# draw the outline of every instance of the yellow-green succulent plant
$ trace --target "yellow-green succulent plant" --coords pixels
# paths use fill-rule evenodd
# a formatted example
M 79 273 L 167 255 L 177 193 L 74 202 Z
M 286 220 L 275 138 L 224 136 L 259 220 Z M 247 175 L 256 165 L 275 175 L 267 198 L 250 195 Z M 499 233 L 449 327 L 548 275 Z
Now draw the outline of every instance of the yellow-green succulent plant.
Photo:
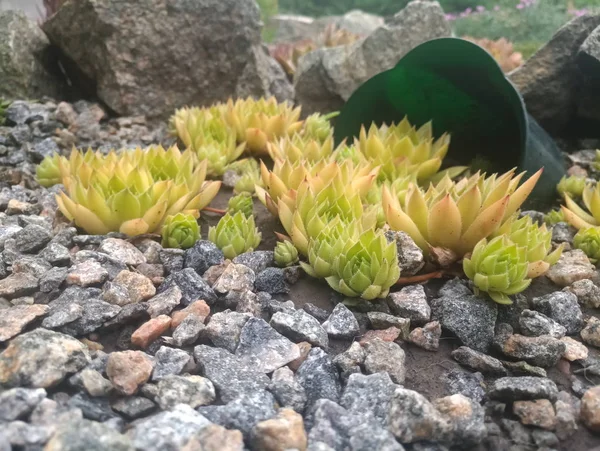
M 397 247 L 394 242 L 388 243 L 383 232 L 370 229 L 359 235 L 357 239 L 352 241 L 351 245 L 334 260 L 332 275 L 326 278 L 327 283 L 335 290 L 349 297 L 360 297 L 367 300 L 386 297 L 390 289 L 397 281 L 400 275 L 400 269 L 398 265 Z
M 162 246 L 165 248 L 170 248 L 187 249 L 192 247 L 200 238 L 200 229 L 196 219 L 193 215 L 181 213 L 167 217 L 164 222 L 161 234 L 162 236 Z
M 50 187 L 62 183 L 62 175 L 60 170 L 59 161 L 63 161 L 63 164 L 66 163 L 66 158 L 56 153 L 51 156 L 46 156 L 36 168 L 36 179 L 39 184 L 44 187 Z
M 231 197 L 228 202 L 228 212 L 232 214 L 232 215 L 239 211 L 241 211 L 246 217 L 253 216 L 253 199 L 251 194 L 244 192 L 237 195 Z
M 419 247 L 427 254 L 434 248 L 441 248 L 454 255 L 454 260 L 458 260 L 471 251 L 480 240 L 490 236 L 517 211 L 535 186 L 543 170 L 538 171 L 520 186 L 517 186 L 524 173 L 514 176 L 514 170 L 499 176 L 495 174 L 488 177 L 478 174 L 454 182 L 447 176 L 435 185 L 431 184 L 426 191 L 413 183 L 402 196 L 385 186 L 383 192 L 383 206 L 388 223 L 392 230 L 407 232 Z
M 463 260 L 463 268 L 467 277 L 472 280 L 477 294 L 481 291 L 486 293 L 496 302 L 500 304 L 513 304 L 509 296 L 522 292 L 530 285 L 531 279 L 527 277 L 529 265 L 526 247 L 521 247 L 514 243 L 505 235 L 501 235 L 492 239 L 488 242 L 485 238 L 478 242 L 473 251 L 471 256 Z
M 302 132 L 303 136 L 310 139 L 314 139 L 318 141 L 323 142 L 333 135 L 333 129 L 330 120 L 340 114 L 338 112 L 334 112 L 327 115 L 322 115 L 318 113 L 313 114 L 307 117 L 304 122 Z
M 597 264 L 600 259 L 600 227 L 589 227 L 580 229 L 575 235 L 573 241 L 574 247 L 583 251 L 592 263 Z
M 321 141 L 310 138 L 303 137 L 303 135 L 297 134 L 290 138 L 281 139 L 277 142 L 268 144 L 268 150 L 269 154 L 274 161 L 279 160 L 288 162 L 292 164 L 302 161 L 315 162 L 326 159 L 331 156 L 334 149 L 334 142 L 332 136 L 328 137 Z
M 274 260 L 277 266 L 284 268 L 297 264 L 299 260 L 299 256 L 298 251 L 295 247 L 290 241 L 285 240 L 277 243 L 274 250 Z
M 537 223 L 533 222 L 531 217 L 526 215 L 517 220 L 507 221 L 495 234 L 495 236 L 506 235 L 512 242 L 521 247 L 527 248 L 527 259 L 529 263 L 527 277 L 532 279 L 540 276 L 546 273 L 550 266 L 557 262 L 562 254 L 564 245 L 560 245 L 554 250 L 552 250 L 552 232 L 548 230 L 545 224 L 540 226 Z
M 105 235 L 113 230 L 132 236 L 159 232 L 166 217 L 182 212 L 198 218 L 201 209 L 208 205 L 218 192 L 221 182 L 206 182 L 205 178 L 207 165 L 205 161 L 199 163 L 190 150 L 182 152 L 174 146 L 166 150 L 159 145 L 145 151 L 141 149 L 127 150 L 118 153 L 112 152 L 107 155 L 97 153 L 86 161 L 86 156 L 74 150 L 69 161 L 63 165 L 59 160 L 63 177 L 65 190 L 55 197 L 63 215 L 90 234 Z
M 586 185 L 586 178 L 579 176 L 563 176 L 559 182 L 557 186 L 557 190 L 560 195 L 564 197 L 566 194 L 573 198 L 577 198 L 581 197 L 584 189 Z
M 261 241 L 262 235 L 256 227 L 253 216 L 246 217 L 240 210 L 234 214 L 227 213 L 220 219 L 217 225 L 209 228 L 208 235 L 209 240 L 216 244 L 223 253 L 226 258 L 232 259 L 239 255 L 253 250 L 257 248 Z
M 544 221 L 548 226 L 552 226 L 560 222 L 566 222 L 566 220 L 562 210 L 558 209 L 560 210 L 552 210 L 547 213 L 544 217 Z
M 582 199 L 585 209 L 579 206 L 577 202 L 568 194 L 564 194 L 565 205 L 561 206 L 562 212 L 567 222 L 577 229 L 600 226 L 600 183 L 593 184 L 589 183 L 584 187 L 582 194 Z

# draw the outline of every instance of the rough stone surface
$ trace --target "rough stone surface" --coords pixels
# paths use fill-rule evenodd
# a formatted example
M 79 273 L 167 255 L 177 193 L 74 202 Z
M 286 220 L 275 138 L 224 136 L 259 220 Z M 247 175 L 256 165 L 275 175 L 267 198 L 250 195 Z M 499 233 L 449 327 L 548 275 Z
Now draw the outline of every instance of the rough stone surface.
M 200 277 L 194 269 L 190 268 L 185 268 L 183 270 L 170 274 L 164 281 L 157 290 L 157 295 L 176 285 L 181 291 L 182 295 L 181 303 L 186 306 L 198 300 L 203 300 L 210 305 L 214 303 L 217 298 L 215 293 L 205 280 Z
M 449 281 L 446 291 L 440 291 L 441 297 L 431 302 L 432 313 L 432 319 L 439 321 L 444 329 L 456 335 L 464 345 L 482 352 L 487 352 L 492 342 L 494 335 L 494 329 L 498 312 L 497 305 L 492 301 L 464 293 L 465 287 L 450 285 Z
M 388 374 L 383 372 L 369 375 L 355 374 L 350 375 L 340 400 L 340 405 L 349 411 L 357 414 L 373 416 L 384 428 L 388 422 L 389 407 L 391 398 L 398 386 L 390 378 Z
M 161 379 L 158 384 L 158 393 L 155 400 L 164 411 L 174 407 L 178 404 L 187 404 L 194 408 L 212 403 L 216 399 L 215 390 L 213 384 L 206 378 L 199 376 L 184 376 L 170 375 Z
M 589 352 L 587 347 L 581 343 L 569 337 L 564 337 L 560 340 L 565 344 L 566 348 L 564 355 L 563 353 L 563 358 L 569 361 L 586 360 Z
M 442 333 L 441 324 L 437 321 L 433 321 L 421 328 L 419 327 L 414 329 L 410 334 L 408 338 L 410 342 L 424 349 L 431 351 L 436 351 L 439 346 L 439 340 Z
M 154 410 L 156 406 L 154 402 L 144 397 L 138 396 L 132 396 L 130 397 L 122 398 L 116 401 L 111 404 L 112 409 L 130 419 L 135 419 L 146 416 Z
M 252 317 L 246 322 L 241 331 L 240 338 L 235 354 L 246 364 L 266 373 L 270 373 L 275 370 L 300 357 L 300 352 L 297 346 L 274 329 L 266 322 L 262 319 Z
M 39 281 L 33 274 L 25 273 L 17 273 L 0 280 L 0 297 L 11 299 L 33 294 L 38 289 Z
M 315 346 L 319 346 L 326 349 L 329 343 L 328 334 L 316 318 L 301 310 L 296 310 L 292 313 L 278 312 L 273 315 L 271 319 L 270 324 L 274 329 L 295 342 L 300 342 L 305 341 Z
M 140 351 L 125 351 L 121 352 L 114 352 L 109 355 L 106 370 L 107 375 L 115 388 L 121 393 L 125 395 L 132 395 L 136 393 L 141 385 L 148 381 L 153 369 L 153 363 L 148 355 Z
M 591 280 L 587 279 L 583 279 L 575 282 L 563 290 L 573 292 L 577 296 L 579 304 L 591 308 L 600 308 L 600 288 Z
M 404 449 L 395 439 L 388 429 L 383 427 L 374 419 L 366 417 L 361 414 L 349 411 L 329 399 L 321 399 L 316 403 L 309 435 L 309 449 L 317 451 L 327 451 L 344 449 L 351 450 L 372 450 L 403 451 Z
M 149 279 L 141 274 L 129 271 L 121 271 L 114 280 L 113 283 L 123 286 L 128 291 L 130 302 L 133 303 L 141 302 L 149 299 L 155 294 L 156 290 L 150 279 Z
M 14 388 L 0 393 L 0 421 L 7 422 L 16 420 L 28 416 L 42 400 L 46 398 L 46 390 L 40 388 L 38 389 Z
M 412 285 L 404 288 L 398 292 L 392 293 L 387 298 L 388 304 L 393 312 L 401 317 L 410 319 L 413 325 L 423 325 L 429 321 L 431 314 L 431 309 L 428 303 L 424 289 L 422 285 Z
M 572 20 L 557 31 L 550 41 L 522 66 L 510 74 L 510 78 L 517 88 L 523 95 L 528 110 L 532 115 L 545 129 L 554 131 L 558 133 L 566 126 L 577 106 L 578 72 L 576 63 L 577 51 L 591 32 L 600 25 L 600 14 L 587 14 Z
M 275 268 L 271 267 L 264 270 L 257 274 L 255 285 L 256 291 L 263 291 L 272 295 L 281 294 L 285 294 L 289 292 L 289 288 L 286 282 L 284 270 L 280 268 Z
M 454 369 L 444 376 L 446 386 L 449 393 L 454 394 L 458 393 L 477 402 L 481 402 L 486 395 L 484 379 L 481 373 L 472 373 L 464 371 L 460 369 Z
M 292 94 L 282 69 L 273 62 L 260 45 L 260 14 L 256 3 L 249 1 L 227 3 L 206 1 L 199 3 L 179 2 L 170 7 L 164 4 L 158 9 L 149 1 L 130 9 L 117 3 L 110 2 L 102 7 L 93 2 L 84 1 L 61 11 L 43 25 L 52 42 L 60 47 L 97 86 L 98 95 L 111 109 L 122 115 L 137 115 L 158 116 L 171 114 L 174 109 L 189 104 L 208 105 L 216 101 L 223 101 L 230 97 L 276 95 L 282 100 L 290 99 Z M 92 58 L 78 37 L 85 30 L 92 37 L 87 46 L 98 49 Z M 173 29 L 179 29 L 188 36 L 188 44 L 182 46 L 181 42 L 169 38 Z M 65 30 L 65 24 L 74 22 L 89 23 L 88 27 Z M 129 27 L 121 18 L 134 17 L 140 27 Z M 131 56 L 134 52 L 145 64 L 141 66 L 132 63 Z M 153 69 L 164 66 L 165 61 L 171 61 L 173 69 L 160 71 Z M 115 31 L 107 35 L 101 31 L 108 25 Z M 194 52 L 198 48 L 204 48 L 201 54 Z M 174 70 L 177 65 L 188 69 Z M 128 42 L 125 48 L 116 44 Z M 194 62 L 192 54 L 200 58 Z M 119 74 L 128 74 L 125 80 Z M 211 50 L 219 49 L 218 55 Z M 203 68 L 191 70 L 195 66 Z
M 261 391 L 265 389 L 270 382 L 268 377 L 262 372 L 251 366 L 247 365 L 234 355 L 223 349 L 210 347 L 205 345 L 199 345 L 194 348 L 194 356 L 200 368 L 200 374 L 207 378 L 212 382 L 216 389 L 218 397 L 224 402 L 229 402 L 242 395 Z
M 255 437 L 254 430 L 255 426 L 262 421 L 268 420 L 276 415 L 275 407 L 276 403 L 272 395 L 265 391 L 259 390 L 253 393 L 242 395 L 223 406 L 208 406 L 197 408 L 199 412 L 211 421 L 229 429 L 235 429 L 241 431 L 247 441 L 252 442 Z
M 524 360 L 528 363 L 545 368 L 553 367 L 560 360 L 566 349 L 566 345 L 559 340 L 551 336 L 547 335 L 536 337 L 528 337 L 517 334 L 512 334 L 512 328 L 507 325 L 500 325 L 499 332 L 495 339 L 495 345 L 505 355 L 515 359 Z
M 275 266 L 274 263 L 274 251 L 255 251 L 253 252 L 247 252 L 236 257 L 231 261 L 235 264 L 241 264 L 246 266 L 251 269 L 257 274 L 263 271 L 269 267 Z
M 186 445 L 182 448 L 182 451 L 244 451 L 243 434 L 237 430 L 229 430 L 221 426 L 215 424 L 211 424 L 203 429 L 189 440 Z
M 562 287 L 566 287 L 579 280 L 595 278 L 596 269 L 582 250 L 576 249 L 573 250 L 563 252 L 558 262 L 551 267 L 545 275 L 549 279 L 557 285 Z
M 588 344 L 598 347 L 600 347 L 600 320 L 595 317 L 591 317 L 587 319 L 587 320 L 583 329 L 580 334 L 583 341 Z
M 366 371 L 371 374 L 382 372 L 387 372 L 392 380 L 398 384 L 403 384 L 406 376 L 405 357 L 405 352 L 398 344 L 391 342 L 386 342 L 380 339 L 376 339 L 364 345 L 365 351 L 365 357 L 364 366 Z
M 0 317 L 0 342 L 3 342 L 17 335 L 29 324 L 34 321 L 39 317 L 45 315 L 49 309 L 49 307 L 45 305 L 24 305 L 22 306 L 17 306 L 3 310 L 2 314 Z
M 254 441 L 254 445 L 259 449 L 266 451 L 278 451 L 284 449 L 293 449 L 302 450 L 307 448 L 307 437 L 302 416 L 291 409 L 281 409 L 274 418 L 262 421 L 256 424 L 253 431 Z
M 205 329 L 205 326 L 201 317 L 193 314 L 187 316 L 177 327 L 173 332 L 172 335 L 173 342 L 176 346 L 181 347 L 188 345 L 194 344 Z
M 351 339 L 360 333 L 360 327 L 357 320 L 351 311 L 343 304 L 339 303 L 335 307 L 328 319 L 323 323 L 323 327 L 330 337 L 338 339 Z
M 551 379 L 536 377 L 525 376 L 523 377 L 505 377 L 498 379 L 491 384 L 488 396 L 492 399 L 504 401 L 532 400 L 537 399 L 546 399 L 555 400 L 558 394 L 558 390 L 556 385 Z
M 565 327 L 543 314 L 533 310 L 522 310 L 519 320 L 520 329 L 523 335 L 538 337 L 542 335 L 549 335 L 555 338 L 563 338 L 567 332 Z
M 350 45 L 316 50 L 306 55 L 300 60 L 295 77 L 296 101 L 301 104 L 305 113 L 328 112 L 339 109 L 355 90 L 368 79 L 384 70 L 391 69 L 398 60 L 418 44 L 433 39 L 450 35 L 451 31 L 440 6 L 433 2 L 417 1 L 411 3 L 385 24 L 375 30 L 365 39 Z
M 540 297 L 535 297 L 532 301 L 533 306 L 539 311 L 552 319 L 566 328 L 567 335 L 573 335 L 579 333 L 583 327 L 583 319 L 581 310 L 578 303 L 576 295 L 572 293 L 563 291 L 559 291 Z
M 53 97 L 59 95 L 62 88 L 57 78 L 47 70 L 49 59 L 49 43 L 48 39 L 35 22 L 27 18 L 22 12 L 12 11 L 3 11 L 0 15 L 0 42 L 4 43 L 0 50 L 3 62 L 0 74 L 0 96 L 7 98 L 38 98 L 45 95 Z M 14 41 L 14 37 L 18 37 L 18 41 Z
M 230 291 L 247 291 L 253 289 L 256 276 L 255 275 L 254 271 L 247 266 L 240 264 L 231 264 L 228 265 L 212 287 L 215 292 L 221 294 L 225 294 Z
M 479 403 L 461 394 L 455 394 L 436 400 L 433 404 L 446 420 L 450 427 L 449 439 L 450 443 L 463 447 L 479 445 L 487 434 L 487 430 L 484 423 L 485 412 Z
M 75 422 L 61 425 L 56 432 L 48 442 L 44 448 L 45 451 L 75 451 L 84 449 L 89 450 L 109 449 L 116 451 L 134 451 L 134 448 L 129 438 L 123 435 L 109 425 L 83 419 L 80 419 Z
M 306 402 L 306 394 L 304 388 L 295 377 L 294 372 L 287 367 L 283 367 L 274 371 L 272 376 L 270 385 L 268 387 L 269 391 L 274 395 L 279 404 L 283 407 L 291 408 L 297 412 L 303 413 Z
M 105 282 L 108 279 L 109 275 L 108 271 L 99 263 L 93 260 L 86 260 L 71 267 L 66 279 L 68 285 L 75 285 L 83 287 L 98 286 Z
M 364 362 L 366 354 L 364 349 L 358 342 L 354 342 L 347 350 L 337 355 L 333 360 L 335 364 L 339 369 L 344 377 L 354 373 L 361 373 L 361 366 Z
M 451 427 L 449 423 L 435 407 L 423 396 L 415 391 L 409 390 L 402 388 L 397 388 L 394 393 L 391 399 L 389 413 L 389 417 L 390 421 L 389 426 L 390 430 L 401 443 L 411 443 L 423 440 L 442 441 L 450 431 Z
M 205 301 L 202 300 L 194 302 L 185 308 L 172 313 L 172 327 L 174 328 L 178 327 L 183 320 L 188 316 L 193 314 L 197 316 L 203 320 L 210 315 L 210 308 Z
M 341 386 L 338 372 L 329 355 L 324 352 L 321 348 L 313 348 L 308 354 L 307 358 L 299 367 L 296 374 L 299 383 L 304 387 L 307 398 L 307 403 L 306 408 L 310 410 L 319 399 L 328 399 L 337 403 L 340 395 Z
M 581 419 L 586 426 L 593 431 L 600 431 L 600 386 L 596 386 L 586 391 L 581 400 Z
M 251 318 L 250 314 L 234 312 L 227 310 L 223 312 L 215 313 L 211 318 L 203 334 L 216 346 L 224 348 L 231 352 L 235 352 L 239 343 L 242 330 L 247 321 Z
M 14 386 L 48 388 L 60 383 L 67 375 L 77 372 L 86 366 L 90 359 L 88 351 L 85 345 L 70 336 L 40 328 L 33 331 L 23 334 L 13 339 L 8 346 L 0 355 L 0 383 L 9 387 Z
M 221 264 L 225 260 L 223 254 L 214 243 L 206 240 L 198 240 L 193 247 L 185 251 L 185 256 L 184 267 L 194 269 L 199 275 L 203 275 L 210 267 Z
M 136 450 L 159 451 L 180 449 L 185 444 L 195 435 L 211 424 L 210 421 L 187 405 L 181 404 L 168 411 L 161 412 L 152 416 L 138 420 L 132 424 L 132 428 L 127 433 L 133 444 Z
M 146 262 L 146 259 L 141 251 L 137 249 L 134 245 L 124 240 L 116 238 L 107 238 L 103 240 L 98 248 L 98 251 L 106 254 L 130 266 L 136 266 Z
M 553 405 L 548 399 L 539 399 L 538 400 L 528 401 L 516 401 L 513 405 L 513 411 L 520 419 L 523 424 L 535 426 L 548 430 L 554 430 L 556 426 L 556 417 Z
M 396 241 L 398 257 L 398 262 L 402 275 L 407 277 L 417 274 L 423 267 L 425 263 L 424 260 L 423 251 L 416 245 L 411 237 L 407 233 L 400 231 L 392 231 L 390 230 L 385 233 L 388 242 Z
M 185 350 L 171 348 L 169 347 L 163 346 L 154 354 L 155 364 L 152 376 L 152 381 L 158 381 L 163 378 L 170 375 L 178 375 L 182 373 L 186 367 L 188 367 L 193 360 L 191 356 Z
M 162 315 L 169 315 L 173 309 L 179 305 L 182 297 L 181 290 L 175 285 L 148 300 L 147 305 L 148 305 L 147 312 L 153 318 Z

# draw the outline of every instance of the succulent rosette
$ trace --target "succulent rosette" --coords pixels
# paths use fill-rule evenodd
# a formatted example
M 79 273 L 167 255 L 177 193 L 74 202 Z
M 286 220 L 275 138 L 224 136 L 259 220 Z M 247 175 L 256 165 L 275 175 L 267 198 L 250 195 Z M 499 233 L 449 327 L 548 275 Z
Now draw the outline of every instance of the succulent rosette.
M 552 226 L 560 222 L 566 222 L 566 220 L 562 210 L 551 210 L 551 211 L 547 213 L 544 217 L 544 221 L 548 226 Z
M 472 280 L 477 294 L 480 291 L 485 292 L 496 302 L 500 304 L 513 304 L 509 296 L 522 292 L 530 285 L 531 279 L 527 277 L 529 266 L 529 262 L 527 258 L 527 248 L 519 246 L 511 241 L 505 234 L 489 240 L 484 238 L 476 244 L 471 257 L 463 259 L 463 268 L 467 277 Z
M 240 210 L 234 214 L 226 213 L 219 221 L 217 225 L 209 228 L 208 235 L 209 240 L 216 244 L 218 248 L 222 251 L 226 258 L 232 259 L 239 255 L 253 250 L 257 248 L 261 241 L 262 235 L 255 226 L 254 216 L 246 217 Z
M 588 257 L 592 263 L 597 264 L 600 259 L 600 227 L 589 227 L 584 229 L 580 229 L 574 237 L 573 243 L 574 247 L 583 251 Z
M 64 191 L 56 196 L 59 208 L 65 217 L 90 234 L 104 235 L 114 230 L 131 236 L 159 232 L 166 217 L 182 212 L 198 218 L 200 210 L 210 203 L 219 190 L 221 182 L 205 182 L 206 161 L 198 163 L 194 155 L 188 150 L 181 152 L 175 147 L 166 150 L 159 146 L 145 151 L 141 149 L 123 151 L 119 154 L 112 152 L 105 156 L 97 152 L 88 162 L 80 152 L 73 152 L 68 164 L 59 163 L 61 170 L 69 175 L 63 176 Z
M 585 188 L 586 184 L 586 178 L 579 176 L 563 176 L 559 182 L 557 186 L 557 190 L 560 195 L 563 196 L 567 194 L 573 198 L 577 198 L 581 197 Z
M 497 231 L 496 236 L 504 234 L 513 242 L 517 245 L 527 249 L 527 259 L 529 263 L 527 278 L 536 278 L 546 273 L 550 266 L 556 263 L 562 254 L 563 244 L 553 251 L 552 248 L 552 232 L 548 230 L 545 224 L 541 226 L 532 221 L 531 217 L 526 215 L 519 219 L 512 221 L 508 221 Z
M 345 252 L 343 252 L 334 260 L 334 274 L 326 278 L 327 283 L 335 290 L 349 297 L 360 297 L 367 300 L 372 300 L 378 298 L 384 298 L 389 293 L 389 289 L 396 283 L 400 275 L 400 270 L 398 264 L 397 248 L 394 242 L 388 243 L 383 232 L 370 229 L 360 235 Z
M 276 264 L 280 267 L 288 267 L 297 264 L 299 260 L 298 250 L 295 247 L 290 241 L 285 240 L 277 243 L 274 250 L 274 260 Z
M 582 208 L 569 194 L 565 193 L 564 196 L 566 206 L 561 207 L 562 212 L 567 222 L 578 229 L 600 226 L 600 183 L 593 184 L 589 183 L 584 187 L 582 194 L 582 201 L 585 208 Z
M 533 189 L 541 174 L 541 169 L 518 187 L 520 180 L 524 174 L 514 175 L 514 170 L 499 176 L 495 174 L 487 177 L 478 173 L 470 177 L 454 182 L 446 175 L 441 181 L 425 190 L 412 183 L 405 192 L 398 193 L 385 185 L 383 191 L 383 206 L 388 223 L 393 230 L 408 233 L 419 247 L 427 254 L 434 248 L 440 248 L 454 255 L 454 260 L 458 260 L 471 251 L 480 240 L 490 236 L 517 211 Z
M 162 246 L 165 248 L 170 248 L 187 249 L 192 247 L 200 238 L 200 230 L 196 219 L 193 215 L 181 213 L 169 216 L 165 219 L 162 230 Z
M 59 160 L 63 160 L 63 165 L 66 160 L 65 158 L 55 153 L 51 156 L 46 156 L 36 168 L 36 180 L 41 186 L 50 187 L 62 183 L 62 176 L 59 164 Z
M 339 114 L 338 112 L 334 112 L 327 115 L 322 115 L 318 113 L 313 114 L 307 117 L 304 122 L 302 132 L 303 136 L 316 140 L 320 142 L 324 142 L 333 135 L 333 129 L 330 120 Z
M 228 204 L 228 210 L 231 214 L 235 214 L 236 212 L 241 211 L 246 217 L 253 216 L 253 199 L 251 194 L 245 192 L 234 196 L 229 199 Z
M 277 142 L 268 144 L 268 150 L 269 154 L 274 161 L 279 160 L 286 161 L 293 164 L 302 161 L 314 162 L 325 159 L 330 157 L 334 149 L 334 144 L 333 137 L 328 137 L 321 141 L 316 140 L 296 133 L 292 138 L 286 138 L 282 139 Z

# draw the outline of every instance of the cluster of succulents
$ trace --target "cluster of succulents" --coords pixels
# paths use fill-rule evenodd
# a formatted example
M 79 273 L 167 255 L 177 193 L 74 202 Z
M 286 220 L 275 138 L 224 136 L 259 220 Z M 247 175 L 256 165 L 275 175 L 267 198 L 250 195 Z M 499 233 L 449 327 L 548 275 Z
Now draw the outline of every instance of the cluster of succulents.
M 527 216 L 517 220 L 520 208 L 541 176 L 541 170 L 527 179 L 513 170 L 503 174 L 469 173 L 467 166 L 441 169 L 451 141 L 447 133 L 435 139 L 431 122 L 416 128 L 405 118 L 397 124 L 363 127 L 355 139 L 335 146 L 329 116 L 314 114 L 300 121 L 300 109 L 271 98 L 255 100 L 247 98 L 202 108 L 182 108 L 170 120 L 170 129 L 186 148 L 155 146 L 104 153 L 74 150 L 68 158 L 58 155 L 46 158 L 37 168 L 37 179 L 44 187 L 62 183 L 64 190 L 56 198 L 63 215 L 90 234 L 104 234 L 115 230 L 130 235 L 161 233 L 163 246 L 187 249 L 201 237 L 197 217 L 219 191 L 221 181 L 205 181 L 206 177 L 226 177 L 234 193 L 222 218 L 207 233 L 228 259 L 258 248 L 262 237 L 253 217 L 253 195 L 279 220 L 285 231 L 274 251 L 274 260 L 280 268 L 300 264 L 308 275 L 324 279 L 335 290 L 348 297 L 361 297 L 368 300 L 385 297 L 400 276 L 397 244 L 385 237 L 388 230 L 405 232 L 411 237 L 431 263 L 443 268 L 461 265 L 477 291 L 485 292 L 498 303 L 510 303 L 509 296 L 525 289 L 533 278 L 543 275 L 560 256 L 563 247 L 552 248 L 550 231 Z M 600 194 L 597 188 L 583 187 L 579 179 L 568 178 L 559 187 L 567 205 L 552 220 L 564 219 L 581 227 L 600 224 Z M 579 192 L 591 215 L 584 211 L 571 197 Z M 595 241 L 587 236 L 580 246 L 593 250 Z
M 74 149 L 69 158 L 56 156 L 50 157 L 38 167 L 38 179 L 47 184 L 51 181 L 60 181 L 65 188 L 56 197 L 59 208 L 63 215 L 88 233 L 102 235 L 111 232 L 120 232 L 131 236 L 160 232 L 166 218 L 179 212 L 198 218 L 201 209 L 208 205 L 220 190 L 221 182 L 205 180 L 207 165 L 206 161 L 199 162 L 189 150 L 182 152 L 175 146 L 165 150 L 161 145 L 144 150 L 140 148 L 105 154 L 89 150 L 85 153 Z
M 271 55 L 282 67 L 289 77 L 293 77 L 296 71 L 300 58 L 308 53 L 321 48 L 342 46 L 351 44 L 361 39 L 361 35 L 339 28 L 334 24 L 330 24 L 319 34 L 314 39 L 308 38 L 289 43 L 280 43 L 269 46 L 269 50 Z
M 582 196 L 584 189 L 586 185 L 586 178 L 579 176 L 563 176 L 559 182 L 557 186 L 557 190 L 561 197 L 568 195 L 572 198 L 578 198 Z
M 504 72 L 507 73 L 521 66 L 524 62 L 523 55 L 515 50 L 512 43 L 504 38 L 493 40 L 485 38 L 478 39 L 467 36 L 463 38 L 476 44 L 483 48 L 490 53 Z

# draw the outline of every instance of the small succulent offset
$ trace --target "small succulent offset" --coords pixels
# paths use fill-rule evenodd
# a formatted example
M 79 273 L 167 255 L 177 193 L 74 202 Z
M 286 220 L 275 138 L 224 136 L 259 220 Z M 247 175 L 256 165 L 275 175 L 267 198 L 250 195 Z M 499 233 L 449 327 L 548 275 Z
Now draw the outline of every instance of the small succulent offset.
M 227 213 L 220 219 L 217 225 L 209 228 L 208 235 L 209 240 L 216 244 L 218 248 L 222 251 L 226 258 L 232 259 L 239 255 L 253 250 L 257 248 L 261 241 L 262 235 L 257 229 L 253 216 L 247 217 L 240 211 L 233 214 Z
M 557 186 L 557 190 L 560 195 L 564 197 L 566 193 L 572 198 L 577 198 L 581 197 L 585 188 L 586 184 L 586 178 L 579 176 L 563 176 L 559 182 Z
M 574 237 L 573 243 L 574 247 L 583 251 L 592 263 L 597 264 L 600 259 L 600 227 L 589 227 L 580 229 Z
M 582 195 L 582 200 L 587 210 L 579 206 L 572 198 L 569 194 L 565 194 L 564 198 L 566 206 L 561 206 L 562 212 L 567 222 L 577 229 L 586 228 L 600 225 L 600 184 L 587 184 L 583 190 Z
M 190 214 L 178 213 L 179 214 L 168 216 L 165 220 L 162 230 L 162 246 L 165 248 L 170 248 L 187 249 L 192 247 L 200 237 L 200 230 L 196 218 Z
M 50 187 L 62 183 L 62 177 L 59 164 L 60 160 L 64 165 L 66 162 L 66 158 L 55 153 L 54 155 L 45 157 L 42 161 L 36 168 L 36 179 L 39 184 L 44 187 Z
M 550 210 L 544 217 L 544 221 L 548 226 L 552 226 L 560 222 L 566 222 L 566 220 L 562 210 Z
M 546 273 L 550 266 L 556 263 L 562 254 L 564 243 L 552 252 L 552 232 L 548 230 L 545 224 L 541 226 L 533 222 L 531 216 L 523 216 L 522 218 L 512 221 L 507 221 L 498 231 L 496 236 L 504 234 L 514 243 L 519 246 L 527 249 L 527 259 L 529 263 L 527 277 L 532 279 L 540 276 Z
M 235 214 L 236 212 L 240 211 L 247 217 L 253 216 L 253 199 L 251 194 L 244 192 L 230 198 L 228 202 L 228 210 L 231 214 Z
M 326 278 L 327 283 L 335 290 L 349 297 L 360 297 L 367 300 L 386 297 L 390 289 L 397 281 L 400 275 L 400 269 L 398 265 L 397 247 L 394 242 L 388 243 L 383 232 L 370 229 L 364 233 L 344 252 L 337 257 L 334 262 L 333 275 Z
M 468 278 L 474 282 L 476 295 L 480 291 L 485 292 L 496 302 L 500 304 L 513 304 L 509 296 L 522 292 L 530 285 L 531 279 L 527 277 L 529 265 L 527 257 L 527 248 L 521 247 L 514 243 L 505 235 L 501 235 L 488 242 L 485 238 L 477 243 L 471 256 L 463 260 L 463 269 Z
M 274 250 L 274 260 L 278 267 L 288 267 L 297 264 L 299 260 L 298 250 L 295 247 L 290 241 L 285 240 L 277 243 L 277 244 Z

